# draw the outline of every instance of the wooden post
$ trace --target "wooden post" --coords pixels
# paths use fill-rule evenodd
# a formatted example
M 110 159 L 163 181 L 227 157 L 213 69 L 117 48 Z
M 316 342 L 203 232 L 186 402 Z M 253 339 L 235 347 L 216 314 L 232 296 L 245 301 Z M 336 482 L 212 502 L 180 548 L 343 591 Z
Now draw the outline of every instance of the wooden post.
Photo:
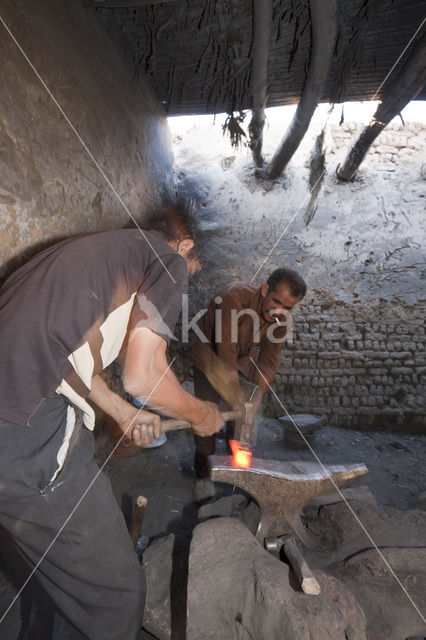
M 381 97 L 381 101 L 369 125 L 365 127 L 349 152 L 342 166 L 337 167 L 336 173 L 339 180 L 344 181 L 353 180 L 357 171 L 373 142 L 394 116 L 399 114 L 409 101 L 415 98 L 424 86 L 426 74 L 426 35 L 422 36 L 412 50 L 406 62 L 393 82 L 389 84 Z
M 311 157 L 310 166 L 309 185 L 311 196 L 308 205 L 304 214 L 304 219 L 306 227 L 311 222 L 316 212 L 318 196 L 321 188 L 325 173 L 325 155 L 323 147 L 325 130 L 324 128 L 316 139 L 313 151 Z
M 263 166 L 262 148 L 265 117 L 264 111 L 267 103 L 267 73 L 271 25 L 272 7 L 271 0 L 253 0 L 253 41 L 252 74 L 251 82 L 252 86 L 253 99 L 252 118 L 249 126 L 250 146 L 255 164 L 259 167 Z
M 336 0 L 310 0 L 312 47 L 309 70 L 302 96 L 299 102 L 296 112 L 288 129 L 272 159 L 267 172 L 268 176 L 273 179 L 281 175 L 300 143 L 308 128 L 312 116 L 321 98 L 324 85 L 328 75 L 330 61 L 334 50 L 336 37 Z

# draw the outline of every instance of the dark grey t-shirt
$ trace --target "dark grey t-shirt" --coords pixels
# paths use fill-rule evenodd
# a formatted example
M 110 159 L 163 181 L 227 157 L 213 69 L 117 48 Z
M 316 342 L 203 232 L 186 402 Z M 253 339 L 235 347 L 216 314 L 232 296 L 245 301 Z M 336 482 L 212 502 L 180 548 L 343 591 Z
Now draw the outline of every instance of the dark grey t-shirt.
M 0 417 L 13 423 L 29 425 L 45 399 L 60 393 L 84 411 L 86 427 L 93 428 L 94 422 L 93 412 L 85 399 L 90 391 L 91 378 L 102 370 L 117 357 L 129 328 L 147 326 L 168 342 L 180 312 L 182 295 L 187 289 L 188 274 L 185 260 L 166 244 L 158 232 L 145 232 L 146 239 L 138 229 L 125 229 L 74 237 L 59 242 L 37 255 L 11 275 L 0 291 Z

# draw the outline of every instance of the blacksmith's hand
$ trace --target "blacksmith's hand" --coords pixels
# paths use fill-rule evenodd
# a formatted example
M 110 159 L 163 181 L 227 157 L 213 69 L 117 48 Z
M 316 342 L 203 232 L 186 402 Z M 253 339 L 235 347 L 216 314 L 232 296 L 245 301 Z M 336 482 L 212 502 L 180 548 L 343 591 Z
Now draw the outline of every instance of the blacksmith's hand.
M 201 415 L 201 420 L 196 423 L 192 423 L 192 429 L 198 436 L 207 436 L 212 435 L 220 430 L 224 424 L 224 421 L 216 403 L 212 402 L 204 402 L 205 411 Z
M 135 408 L 130 405 L 129 414 L 124 421 L 120 422 L 119 425 L 121 429 L 129 439 L 130 439 L 138 446 L 143 447 L 153 443 L 162 433 L 162 426 L 160 417 L 153 413 L 140 409 Z

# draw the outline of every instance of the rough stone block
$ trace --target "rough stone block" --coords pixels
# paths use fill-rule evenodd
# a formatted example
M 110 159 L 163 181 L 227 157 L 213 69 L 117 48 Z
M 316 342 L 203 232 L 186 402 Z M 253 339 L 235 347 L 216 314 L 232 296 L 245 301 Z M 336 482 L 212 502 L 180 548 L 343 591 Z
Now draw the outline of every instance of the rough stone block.
M 394 375 L 398 375 L 409 374 L 411 373 L 411 369 L 408 367 L 391 367 L 391 373 Z
M 250 638 L 254 640 L 304 640 L 311 637 L 317 640 L 342 639 L 361 640 L 365 638 L 365 621 L 363 613 L 347 589 L 342 590 L 339 582 L 319 571 L 313 572 L 321 585 L 321 594 L 317 596 L 307 596 L 293 587 L 289 581 L 289 566 L 267 553 L 245 527 L 236 518 L 218 518 L 199 525 L 194 530 L 189 561 L 187 640 L 210 640 L 238 638 Z
M 170 587 L 173 569 L 173 551 L 175 539 L 173 533 L 166 538 L 162 538 L 148 546 L 143 556 L 143 564 L 147 585 L 147 598 L 144 612 L 143 625 L 146 630 L 160 640 L 171 640 L 171 612 Z M 181 595 L 183 614 L 185 607 L 184 596 Z
M 311 315 L 306 317 L 306 322 L 309 324 L 313 324 L 317 325 L 321 323 L 321 325 L 324 325 L 326 323 L 323 323 L 319 317 L 314 315 Z
M 411 352 L 407 351 L 401 351 L 393 355 L 394 359 L 401 360 L 412 357 L 412 356 Z
M 362 352 L 362 353 L 365 358 L 372 359 L 383 359 L 388 358 L 390 354 L 387 350 L 371 349 L 367 349 Z
M 320 538 L 323 543 L 322 553 L 332 552 L 335 556 L 329 560 L 329 567 L 333 566 L 332 573 L 344 581 L 356 596 L 366 615 L 368 637 L 377 640 L 395 640 L 419 635 L 415 632 L 425 630 L 419 623 L 418 614 L 408 599 L 402 599 L 399 585 L 384 565 L 383 561 L 374 549 L 366 549 L 366 537 L 345 504 L 341 503 L 323 507 L 320 512 L 318 527 L 323 534 Z M 408 589 L 415 602 L 423 602 L 426 584 L 425 564 L 426 554 L 423 543 L 426 523 L 426 514 L 416 511 L 399 511 L 391 508 L 352 502 L 351 506 L 362 521 L 367 531 L 374 532 L 374 540 L 401 581 Z M 382 603 L 380 607 L 381 615 L 377 615 L 379 599 Z M 324 535 L 326 531 L 336 533 L 332 536 Z
M 360 367 L 353 367 L 350 369 L 345 371 L 345 373 L 348 373 L 357 376 L 361 375 L 365 375 L 367 371 L 366 368 Z
M 304 350 L 296 350 L 293 352 L 293 356 L 297 358 L 302 358 L 311 356 L 315 352 Z
M 350 321 L 351 322 L 345 322 L 340 325 L 340 329 L 347 335 L 349 336 L 353 336 L 354 334 L 358 333 L 357 328 L 355 323 Z
M 339 357 L 340 353 L 337 351 L 330 352 L 324 351 L 318 353 L 318 358 L 323 359 L 332 360 Z

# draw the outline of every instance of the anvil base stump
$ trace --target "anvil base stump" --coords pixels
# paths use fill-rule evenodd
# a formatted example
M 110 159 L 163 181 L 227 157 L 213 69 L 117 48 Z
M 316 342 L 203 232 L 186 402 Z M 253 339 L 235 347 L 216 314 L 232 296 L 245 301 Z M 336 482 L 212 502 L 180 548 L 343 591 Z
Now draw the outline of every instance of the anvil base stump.
M 189 560 L 186 640 L 366 640 L 364 614 L 351 593 L 340 581 L 319 571 L 314 572 L 321 586 L 321 593 L 317 595 L 306 595 L 294 583 L 292 573 L 287 564 L 270 555 L 237 518 L 215 518 L 195 527 L 193 534 Z
M 283 462 L 253 458 L 250 469 L 234 468 L 231 456 L 209 456 L 212 480 L 227 483 L 241 488 L 251 495 L 260 506 L 261 518 L 256 535 L 261 544 L 266 536 L 277 536 L 287 533 L 295 534 L 307 547 L 311 544 L 309 535 L 302 523 L 301 514 L 302 508 L 315 497 L 345 487 L 357 478 L 367 473 L 369 469 L 363 464 L 341 465 L 322 465 L 318 463 L 302 462 Z

